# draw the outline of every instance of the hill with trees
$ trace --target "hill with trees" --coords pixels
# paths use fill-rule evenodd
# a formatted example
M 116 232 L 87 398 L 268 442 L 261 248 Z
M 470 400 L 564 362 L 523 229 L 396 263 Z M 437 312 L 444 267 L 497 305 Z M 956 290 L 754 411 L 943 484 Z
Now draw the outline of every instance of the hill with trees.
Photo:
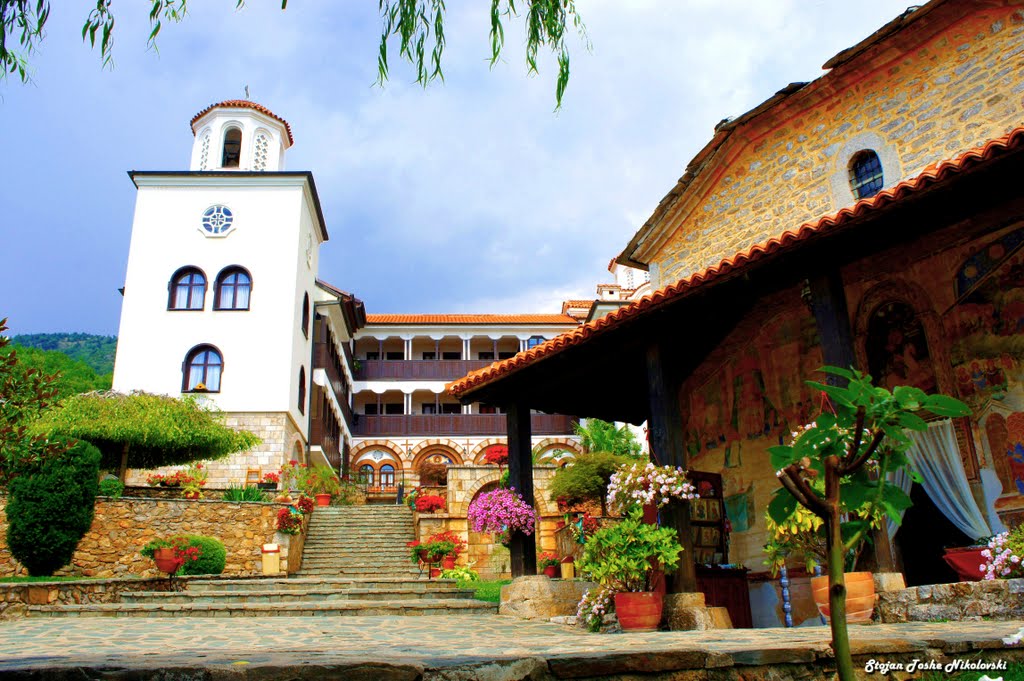
M 45 350 L 61 352 L 75 360 L 80 360 L 94 369 L 96 373 L 103 375 L 112 373 L 117 341 L 117 337 L 80 333 L 43 333 L 39 334 L 25 334 L 12 336 L 11 340 L 14 345 Z

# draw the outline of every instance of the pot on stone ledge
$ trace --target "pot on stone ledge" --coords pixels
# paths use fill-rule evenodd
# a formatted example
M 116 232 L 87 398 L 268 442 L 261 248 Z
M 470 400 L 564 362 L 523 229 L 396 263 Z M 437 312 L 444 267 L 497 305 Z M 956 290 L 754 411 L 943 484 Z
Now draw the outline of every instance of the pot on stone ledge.
M 614 595 L 615 611 L 620 625 L 623 631 L 656 631 L 661 621 L 663 609 L 663 594 L 655 592 L 621 592 Z

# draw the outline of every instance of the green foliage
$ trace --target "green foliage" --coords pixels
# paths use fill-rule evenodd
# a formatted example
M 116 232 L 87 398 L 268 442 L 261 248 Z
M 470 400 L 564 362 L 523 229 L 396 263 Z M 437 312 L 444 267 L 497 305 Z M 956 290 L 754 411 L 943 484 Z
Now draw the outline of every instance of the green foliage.
M 178 574 L 184 575 L 201 575 L 222 574 L 226 563 L 226 550 L 223 543 L 219 539 L 198 535 L 183 535 L 186 542 L 185 547 L 198 547 L 200 551 L 198 560 L 185 562 Z
M 460 588 L 468 588 L 462 586 L 461 582 L 478 582 L 480 579 L 479 574 L 474 570 L 466 566 L 457 565 L 455 568 L 443 570 L 441 576 L 442 579 L 454 579 L 460 581 Z
M 642 522 L 642 510 L 636 509 L 621 521 L 597 531 L 587 539 L 579 566 L 581 571 L 596 581 L 617 591 L 649 591 L 650 585 L 651 562 L 656 560 L 666 572 L 673 572 L 678 565 L 682 547 L 677 540 L 674 528 L 658 527 Z
M 591 501 L 600 502 L 604 511 L 609 480 L 620 466 L 635 461 L 631 458 L 604 451 L 593 451 L 578 455 L 575 460 L 556 471 L 549 484 L 550 498 L 556 501 L 560 500 L 570 505 Z
M 25 334 L 12 336 L 11 340 L 16 345 L 40 350 L 60 352 L 74 360 L 86 363 L 100 376 L 112 373 L 116 351 L 117 337 L 80 333 L 41 333 L 39 334 Z
M 16 475 L 29 473 L 36 469 L 48 459 L 62 454 L 66 449 L 64 442 L 51 442 L 45 432 L 39 433 L 30 432 L 29 426 L 57 401 L 56 377 L 43 375 L 37 368 L 22 365 L 18 351 L 10 349 L 11 342 L 3 333 L 7 328 L 5 319 L 0 319 L 0 411 L 0 488 Z
M 234 502 L 264 502 L 268 500 L 268 496 L 258 487 L 249 485 L 245 486 L 237 486 L 231 485 L 223 492 L 223 500 Z
M 122 496 L 125 485 L 119 480 L 115 478 L 105 478 L 98 483 L 98 494 L 102 496 L 106 496 L 116 500 Z
M 618 428 L 612 423 L 596 419 L 587 419 L 585 425 L 575 424 L 576 435 L 580 438 L 580 443 L 584 450 L 590 452 L 607 452 L 622 456 L 638 459 L 644 457 L 641 443 L 637 441 L 633 432 L 625 425 Z
M 435 79 L 444 79 L 441 63 L 445 43 L 444 26 L 445 0 L 379 0 L 383 24 L 378 57 L 378 83 L 383 84 L 389 77 L 388 44 L 393 37 L 399 40 L 399 57 L 415 67 L 417 75 L 416 82 L 425 87 Z M 557 57 L 559 72 L 556 82 L 556 108 L 560 107 L 570 74 L 569 53 L 566 41 L 567 28 L 571 25 L 585 41 L 586 35 L 582 21 L 577 13 L 574 0 L 524 0 L 526 11 L 526 58 L 528 74 L 538 73 L 537 55 L 541 47 L 548 47 Z M 504 45 L 504 22 L 519 16 L 515 0 L 491 0 L 490 14 L 491 66 L 498 62 Z
M 12 555 L 34 576 L 50 575 L 69 563 L 79 542 L 92 524 L 99 469 L 100 452 L 85 441 L 70 446 L 61 456 L 50 457 L 33 473 L 18 476 L 10 483 L 10 498 L 6 510 L 8 522 L 7 543 Z
M 113 374 L 99 375 L 92 367 L 82 361 L 73 359 L 62 352 L 51 350 L 43 350 L 15 345 L 20 362 L 26 367 L 38 369 L 43 375 L 57 375 L 55 386 L 58 391 L 57 398 L 61 399 L 75 394 L 99 390 L 110 390 Z
M 459 588 L 474 589 L 474 599 L 495 603 L 500 603 L 500 593 L 501 587 L 511 583 L 511 580 L 490 580 L 486 581 L 468 580 L 460 580 L 457 584 Z
M 122 455 L 127 447 L 129 467 L 144 469 L 183 464 L 198 460 L 220 459 L 234 452 L 246 450 L 259 443 L 260 439 L 247 431 L 236 431 L 224 425 L 221 413 L 206 409 L 191 397 L 179 399 L 143 393 L 122 394 L 110 392 L 79 395 L 68 398 L 60 408 L 51 410 L 33 424 L 33 432 L 86 440 L 99 448 L 103 456 L 102 468 L 119 471 Z

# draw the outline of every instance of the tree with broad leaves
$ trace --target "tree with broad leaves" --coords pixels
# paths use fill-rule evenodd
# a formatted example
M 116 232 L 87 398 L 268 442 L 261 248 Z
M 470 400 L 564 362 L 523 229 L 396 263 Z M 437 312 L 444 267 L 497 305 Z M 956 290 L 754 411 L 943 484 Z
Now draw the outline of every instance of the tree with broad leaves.
M 583 425 L 575 424 L 575 433 L 580 439 L 580 443 L 584 450 L 590 452 L 607 452 L 620 456 L 624 456 L 632 458 L 641 458 L 643 454 L 642 446 L 628 426 L 617 427 L 612 423 L 598 419 L 587 419 Z
M 444 0 L 378 0 L 382 29 L 378 57 L 378 84 L 383 85 L 390 77 L 388 45 L 397 40 L 399 58 L 412 64 L 416 71 L 416 82 L 425 87 L 436 79 L 443 80 L 442 59 L 445 43 L 444 23 L 446 7 Z M 560 107 L 570 74 L 570 58 L 566 35 L 574 29 L 586 44 L 585 29 L 573 0 L 519 0 L 490 0 L 490 62 L 492 66 L 498 61 L 504 46 L 504 27 L 507 22 L 520 16 L 520 9 L 525 13 L 527 70 L 531 75 L 538 72 L 538 55 L 541 48 L 549 48 L 556 57 L 559 69 L 556 81 L 556 108 Z M 51 12 L 51 0 L 0 0 L 0 80 L 15 73 L 22 82 L 30 81 L 28 58 L 44 37 L 44 29 Z M 97 0 L 82 26 L 82 37 L 94 48 L 98 42 L 103 66 L 112 65 L 115 19 L 112 0 Z M 153 47 L 165 21 L 180 22 L 187 14 L 188 0 L 149 0 L 149 46 Z M 246 0 L 234 0 L 238 10 L 244 6 Z M 281 10 L 287 9 L 288 0 L 281 0 Z
M 916 387 L 895 387 L 892 392 L 873 385 L 871 377 L 853 369 L 826 367 L 822 370 L 833 375 L 845 386 L 807 382 L 813 388 L 822 391 L 829 396 L 834 413 L 823 413 L 796 433 L 792 443 L 770 448 L 771 463 L 782 485 L 769 505 L 768 513 L 775 523 L 784 523 L 795 513 L 798 503 L 822 519 L 827 555 L 832 642 L 840 681 L 854 681 L 855 677 L 846 620 L 846 592 L 844 572 L 848 555 L 865 541 L 871 528 L 882 528 L 887 518 L 899 523 L 902 511 L 911 506 L 910 498 L 898 487 L 887 480 L 888 475 L 910 465 L 905 453 L 912 443 L 906 431 L 925 431 L 929 425 L 916 412 L 924 412 L 941 417 L 967 416 L 971 411 L 963 402 L 944 395 L 929 395 Z M 916 471 L 910 476 L 921 481 Z
M 31 429 L 37 433 L 47 433 L 52 437 L 82 439 L 96 446 L 102 453 L 101 468 L 116 471 L 123 483 L 128 467 L 145 469 L 222 458 L 232 453 L 247 450 L 261 442 L 260 438 L 247 431 L 237 431 L 223 424 L 221 414 L 206 407 L 190 396 L 182 399 L 145 393 L 92 392 L 70 397 L 58 408 L 50 410 L 32 424 Z

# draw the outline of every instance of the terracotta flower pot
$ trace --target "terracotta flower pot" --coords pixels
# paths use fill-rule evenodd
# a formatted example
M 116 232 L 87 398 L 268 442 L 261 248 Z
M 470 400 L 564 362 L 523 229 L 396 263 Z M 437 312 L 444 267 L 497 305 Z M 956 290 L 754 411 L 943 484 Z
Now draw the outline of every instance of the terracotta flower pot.
M 876 598 L 872 572 L 846 572 L 844 578 L 847 594 L 846 600 L 847 622 L 857 623 L 870 622 Z M 830 617 L 829 594 L 829 579 L 827 575 L 811 578 L 812 594 L 819 611 L 826 619 Z
M 331 499 L 332 494 L 316 494 L 315 497 L 317 506 L 329 506 Z
M 557 578 L 559 575 L 559 566 L 550 565 L 543 568 L 542 573 L 550 578 Z
M 450 570 L 455 568 L 456 558 L 453 556 L 445 556 L 441 562 L 442 568 L 445 570 Z
M 434 579 L 439 578 L 441 574 L 441 569 L 439 568 L 431 567 L 429 571 L 429 578 Z
M 615 608 L 619 623 L 623 631 L 656 631 L 661 620 L 663 608 L 663 595 L 653 592 L 623 592 L 614 594 Z
M 169 547 L 167 548 L 154 549 L 153 558 L 157 568 L 162 572 L 172 574 L 176 573 L 183 563 L 182 559 L 177 558 L 174 549 Z

